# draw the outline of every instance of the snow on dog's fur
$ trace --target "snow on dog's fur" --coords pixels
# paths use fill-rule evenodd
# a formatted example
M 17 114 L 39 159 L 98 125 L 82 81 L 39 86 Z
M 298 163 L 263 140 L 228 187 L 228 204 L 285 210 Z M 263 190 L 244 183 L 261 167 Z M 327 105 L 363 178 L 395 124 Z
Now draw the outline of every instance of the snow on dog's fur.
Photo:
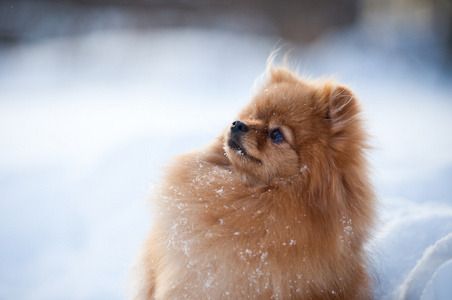
M 371 284 L 366 265 L 365 243 L 368 239 L 374 222 L 375 208 L 374 193 L 369 182 L 365 151 L 368 147 L 360 113 L 359 102 L 349 89 L 330 81 L 314 82 L 300 79 L 286 68 L 270 66 L 268 80 L 230 127 L 208 146 L 198 151 L 177 157 L 168 168 L 153 198 L 157 213 L 140 262 L 142 273 L 138 299 L 239 299 L 248 298 L 271 299 L 367 299 L 371 297 Z

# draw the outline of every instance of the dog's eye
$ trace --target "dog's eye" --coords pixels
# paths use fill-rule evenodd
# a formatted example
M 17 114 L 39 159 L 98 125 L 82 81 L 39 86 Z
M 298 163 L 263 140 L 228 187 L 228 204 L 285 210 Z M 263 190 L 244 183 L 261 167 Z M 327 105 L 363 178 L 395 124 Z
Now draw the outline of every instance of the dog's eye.
M 276 130 L 271 131 L 270 136 L 271 140 L 275 143 L 280 143 L 284 141 L 285 141 L 285 139 L 283 135 L 279 129 L 274 129 Z

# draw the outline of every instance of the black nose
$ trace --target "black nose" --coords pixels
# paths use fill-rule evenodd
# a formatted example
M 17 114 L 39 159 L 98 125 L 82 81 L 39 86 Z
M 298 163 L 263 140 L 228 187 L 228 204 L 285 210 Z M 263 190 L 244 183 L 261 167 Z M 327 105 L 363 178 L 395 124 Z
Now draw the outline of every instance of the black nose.
M 231 128 L 231 132 L 234 133 L 242 131 L 243 132 L 247 132 L 248 130 L 248 128 L 243 122 L 239 121 L 234 121 L 232 124 Z

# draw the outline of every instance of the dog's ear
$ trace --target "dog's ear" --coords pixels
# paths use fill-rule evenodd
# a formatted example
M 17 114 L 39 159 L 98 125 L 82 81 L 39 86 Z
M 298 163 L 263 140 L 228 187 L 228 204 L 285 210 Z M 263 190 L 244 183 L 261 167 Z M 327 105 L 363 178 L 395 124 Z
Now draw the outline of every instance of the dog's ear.
M 344 118 L 347 118 L 350 114 L 354 114 L 353 108 L 356 107 L 356 99 L 354 95 L 347 87 L 343 86 L 337 86 L 332 88 L 330 94 L 328 98 L 328 109 L 326 117 L 332 120 L 340 120 Z
M 358 100 L 350 89 L 344 86 L 338 85 L 340 86 L 333 86 L 330 90 L 329 96 L 327 96 L 327 106 L 325 118 L 329 120 L 331 136 L 338 144 L 347 143 L 348 139 L 353 139 L 356 141 L 361 141 L 363 137 L 361 120 L 359 116 L 361 109 Z
M 271 67 L 270 70 L 270 78 L 269 82 L 271 83 L 290 82 L 298 82 L 298 79 L 296 75 L 286 68 L 280 67 L 276 67 L 278 68 Z
M 334 137 L 340 137 L 345 138 L 347 134 L 351 134 L 355 130 L 360 127 L 358 115 L 360 111 L 358 100 L 350 89 L 344 86 L 332 83 L 328 83 L 321 89 L 319 89 L 317 96 L 319 106 L 321 107 L 324 118 L 329 121 L 331 135 Z

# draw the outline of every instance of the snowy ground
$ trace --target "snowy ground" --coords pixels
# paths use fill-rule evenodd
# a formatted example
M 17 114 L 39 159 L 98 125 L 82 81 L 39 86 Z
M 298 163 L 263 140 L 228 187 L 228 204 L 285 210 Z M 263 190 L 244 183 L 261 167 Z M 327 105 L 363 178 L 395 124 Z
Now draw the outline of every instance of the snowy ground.
M 173 155 L 197 148 L 208 142 L 233 120 L 236 113 L 252 94 L 253 81 L 263 72 L 267 57 L 278 39 L 188 29 L 144 33 L 128 32 L 103 32 L 69 39 L 49 40 L 34 44 L 18 46 L 0 53 L 0 299 L 124 299 L 127 271 L 151 221 L 144 202 L 159 174 L 159 169 Z M 375 171 L 375 182 L 382 205 L 380 230 L 370 248 L 374 253 L 374 268 L 377 280 L 375 296 L 382 299 L 452 299 L 452 293 L 452 159 L 452 80 L 429 64 L 406 55 L 404 47 L 369 39 L 364 31 L 355 30 L 333 34 L 308 47 L 294 47 L 292 59 L 304 73 L 316 76 L 336 74 L 340 81 L 350 86 L 362 98 L 375 148 L 371 156 Z

